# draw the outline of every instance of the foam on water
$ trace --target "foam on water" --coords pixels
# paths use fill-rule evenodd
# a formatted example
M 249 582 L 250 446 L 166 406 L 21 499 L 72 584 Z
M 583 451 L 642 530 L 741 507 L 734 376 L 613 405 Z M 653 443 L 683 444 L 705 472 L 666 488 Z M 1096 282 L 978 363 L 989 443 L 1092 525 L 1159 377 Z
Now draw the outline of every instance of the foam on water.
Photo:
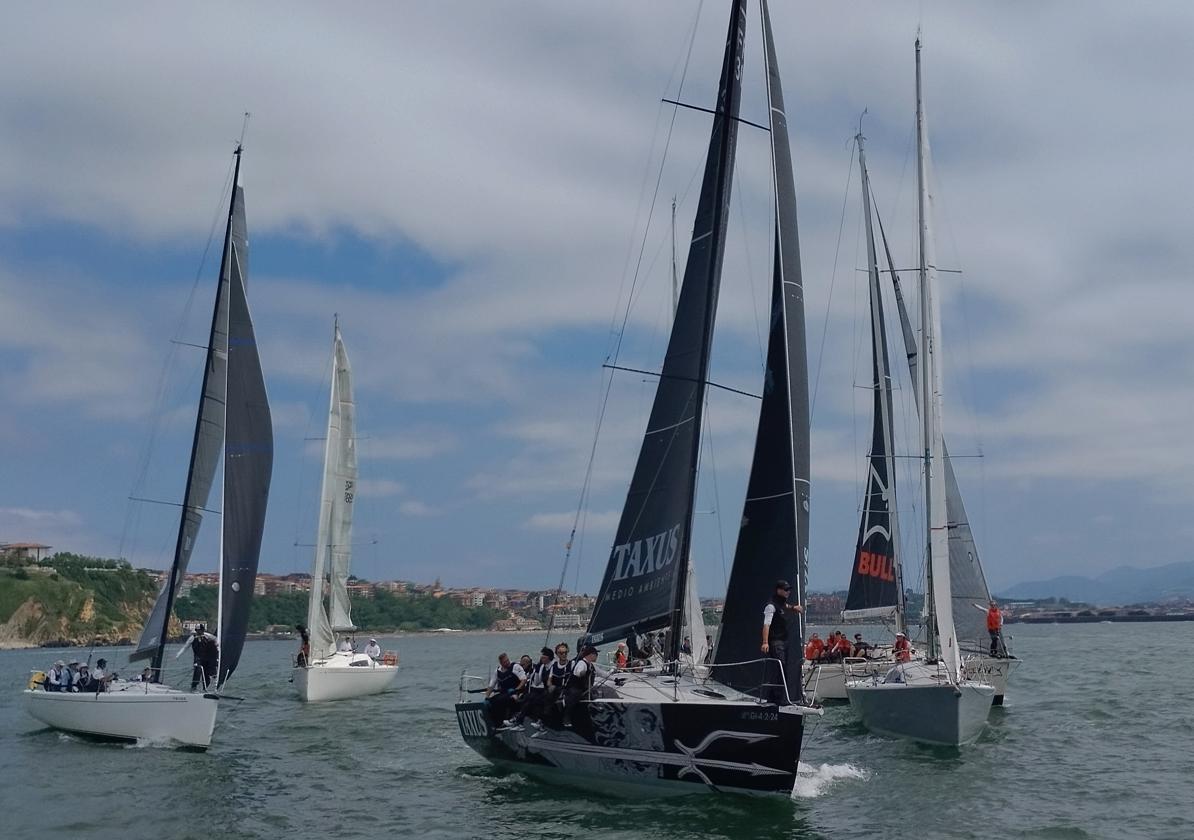
M 797 775 L 792 794 L 792 798 L 816 798 L 826 791 L 834 782 L 843 779 L 867 780 L 870 775 L 867 770 L 858 768 L 851 764 L 822 764 L 816 766 L 799 761 Z

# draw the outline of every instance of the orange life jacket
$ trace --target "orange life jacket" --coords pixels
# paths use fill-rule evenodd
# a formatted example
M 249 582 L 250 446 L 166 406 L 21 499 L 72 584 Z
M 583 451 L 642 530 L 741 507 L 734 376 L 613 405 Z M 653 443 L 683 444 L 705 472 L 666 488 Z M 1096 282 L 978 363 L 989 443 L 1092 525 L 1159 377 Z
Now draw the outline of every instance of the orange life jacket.
M 992 607 L 988 609 L 986 622 L 988 631 L 996 631 L 1001 629 L 1002 621 L 1002 616 L 998 607 Z
M 906 638 L 897 638 L 894 645 L 895 657 L 897 662 L 907 662 L 911 660 L 910 645 Z
M 806 660 L 813 661 L 820 657 L 824 650 L 824 643 L 820 638 L 809 640 L 806 646 L 804 654 Z

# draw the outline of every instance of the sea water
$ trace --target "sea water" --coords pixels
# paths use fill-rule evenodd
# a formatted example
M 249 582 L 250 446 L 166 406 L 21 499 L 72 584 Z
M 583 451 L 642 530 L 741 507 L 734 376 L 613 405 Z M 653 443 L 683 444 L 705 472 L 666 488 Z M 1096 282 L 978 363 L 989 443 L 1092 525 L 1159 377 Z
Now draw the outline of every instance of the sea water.
M 662 800 L 590 793 L 496 770 L 462 743 L 453 711 L 461 671 L 487 675 L 498 652 L 535 654 L 544 639 L 530 634 L 422 634 L 381 640 L 385 649 L 399 649 L 402 667 L 393 691 L 379 696 L 303 706 L 288 682 L 294 643 L 250 641 L 228 691 L 244 700 L 223 702 L 211 749 L 202 754 L 150 745 L 99 743 L 45 729 L 23 710 L 21 693 L 30 671 L 88 651 L 29 650 L 0 652 L 0 838 L 170 838 L 260 838 L 264 840 L 319 838 L 679 838 L 1194 838 L 1194 623 L 1007 626 L 1013 649 L 1025 662 L 1012 676 L 1005 707 L 992 709 L 989 727 L 976 744 L 959 750 L 927 747 L 872 735 L 857 722 L 848 705 L 829 707 L 823 719 L 810 719 L 797 782 L 791 799 L 706 794 Z M 103 655 L 120 670 L 129 649 L 104 649 Z M 186 656 L 173 675 L 175 683 L 188 681 Z

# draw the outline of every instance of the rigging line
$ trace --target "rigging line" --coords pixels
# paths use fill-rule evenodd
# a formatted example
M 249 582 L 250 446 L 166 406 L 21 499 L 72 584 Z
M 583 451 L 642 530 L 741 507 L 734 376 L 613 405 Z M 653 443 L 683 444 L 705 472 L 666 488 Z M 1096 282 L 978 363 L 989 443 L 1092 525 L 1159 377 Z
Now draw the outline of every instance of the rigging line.
M 602 367 L 612 370 L 647 375 L 662 379 L 664 378 L 682 381 L 693 382 L 699 381 L 694 377 L 690 377 L 670 375 L 665 377 L 662 373 L 652 371 L 608 364 L 603 364 Z M 763 399 L 760 395 L 719 384 L 710 380 L 705 380 L 705 385 L 732 393 L 756 399 Z
M 717 116 L 725 116 L 724 112 L 695 105 L 672 99 L 662 98 L 662 102 L 674 105 L 682 108 L 694 110 Z M 730 117 L 736 121 L 748 125 L 761 130 L 770 134 L 770 128 L 740 117 Z
M 203 507 L 186 506 L 182 503 L 133 496 L 129 496 L 129 501 L 148 503 L 179 508 L 184 507 L 194 510 L 198 510 L 218 516 L 222 515 L 221 511 L 210 509 Z
M 814 415 L 821 371 L 824 359 L 824 350 L 827 334 L 838 261 L 840 256 L 840 250 L 850 184 L 852 182 L 854 154 L 856 147 L 856 143 L 851 143 L 847 182 L 844 193 L 832 273 L 822 333 L 818 355 L 817 371 L 815 376 L 812 397 L 810 401 L 810 418 Z
M 738 218 L 743 244 L 746 264 L 747 284 L 751 296 L 752 312 L 754 317 L 760 360 L 760 370 L 765 371 L 766 365 L 757 300 L 755 289 L 753 267 L 750 256 L 752 249 L 750 245 L 748 227 L 746 223 L 746 213 L 743 205 L 742 190 L 737 190 L 736 194 L 738 209 Z M 772 213 L 768 225 L 768 241 L 771 242 L 771 226 L 774 222 L 774 213 Z

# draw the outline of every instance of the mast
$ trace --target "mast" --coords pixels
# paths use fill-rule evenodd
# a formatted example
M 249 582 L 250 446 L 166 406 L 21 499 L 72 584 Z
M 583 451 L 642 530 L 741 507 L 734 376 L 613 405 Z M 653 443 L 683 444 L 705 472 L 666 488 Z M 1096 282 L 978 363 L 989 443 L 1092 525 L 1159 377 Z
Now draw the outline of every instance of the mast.
M 235 163 L 225 236 L 202 383 L 184 495 L 184 501 L 172 564 L 165 591 L 159 635 L 150 665 L 154 681 L 160 682 L 163 657 L 168 638 L 169 620 L 176 597 L 179 580 L 185 572 L 202 517 L 199 511 L 205 504 L 214 475 L 215 461 L 203 465 L 205 475 L 197 477 L 197 469 L 204 458 L 204 432 L 210 421 L 208 391 L 213 373 L 219 365 L 223 374 L 222 393 L 211 397 L 226 401 L 227 375 L 227 330 L 228 304 L 226 296 L 227 274 L 231 252 L 232 224 L 236 201 L 242 150 L 239 143 L 234 151 Z M 156 604 L 146 625 L 146 633 L 150 632 L 159 611 Z M 223 416 L 218 431 L 221 439 L 224 431 Z M 199 490 L 203 499 L 191 498 Z M 131 662 L 142 651 L 138 650 L 130 658 Z
M 943 658 L 951 680 L 960 680 L 960 662 L 953 625 L 950 592 L 947 520 L 943 461 L 942 412 L 942 361 L 940 353 L 940 311 L 936 293 L 936 265 L 931 223 L 931 197 L 928 184 L 929 145 L 926 130 L 922 91 L 921 46 L 919 37 L 916 42 L 917 154 L 921 305 L 921 396 L 926 496 L 926 515 L 928 559 L 928 589 L 926 601 L 931 607 L 928 633 L 930 658 Z

